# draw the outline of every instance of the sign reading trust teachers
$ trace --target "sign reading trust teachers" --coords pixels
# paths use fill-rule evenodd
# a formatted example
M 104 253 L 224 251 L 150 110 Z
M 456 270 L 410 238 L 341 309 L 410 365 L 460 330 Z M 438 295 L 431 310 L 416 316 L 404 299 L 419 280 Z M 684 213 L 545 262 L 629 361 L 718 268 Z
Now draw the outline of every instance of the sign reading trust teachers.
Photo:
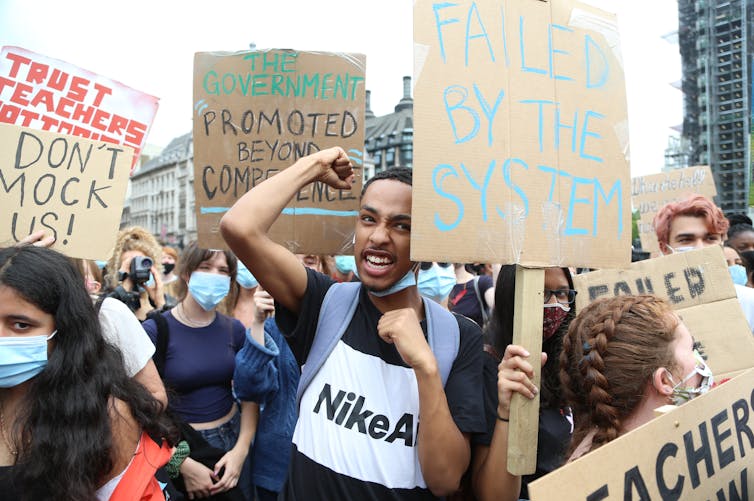
M 574 265 L 601 268 L 629 265 L 631 244 L 630 199 L 631 188 L 627 156 L 628 136 L 624 75 L 615 16 L 575 0 L 507 0 L 438 2 L 417 0 L 414 4 L 415 65 L 413 218 L 411 258 L 415 260 L 514 263 L 530 266 Z
M 198 240 L 203 247 L 225 248 L 226 244 L 219 233 L 219 221 L 226 210 L 248 190 L 291 165 L 299 158 L 333 146 L 341 146 L 351 159 L 356 172 L 356 181 L 351 190 L 334 190 L 319 182 L 309 184 L 298 192 L 271 229 L 271 238 L 296 253 L 319 254 L 348 254 L 352 244 L 354 223 L 361 186 L 364 142 L 365 89 L 364 84 L 365 56 L 354 54 L 303 52 L 290 50 L 267 50 L 230 53 L 196 53 L 194 63 L 194 178 Z
M 0 122 L 35 129 L 127 146 L 135 152 L 131 159 L 131 169 L 135 166 L 158 107 L 157 98 L 63 61 L 51 58 L 17 47 L 3 47 L 0 53 Z

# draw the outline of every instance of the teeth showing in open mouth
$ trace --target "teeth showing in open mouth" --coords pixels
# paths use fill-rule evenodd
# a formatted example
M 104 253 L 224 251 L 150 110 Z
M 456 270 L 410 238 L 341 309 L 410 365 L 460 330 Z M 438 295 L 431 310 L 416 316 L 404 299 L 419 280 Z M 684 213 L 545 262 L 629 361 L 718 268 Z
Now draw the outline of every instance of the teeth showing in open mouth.
M 391 264 L 393 262 L 389 258 L 385 257 L 380 257 L 372 255 L 367 255 L 366 260 L 369 264 L 375 267 L 385 267 Z

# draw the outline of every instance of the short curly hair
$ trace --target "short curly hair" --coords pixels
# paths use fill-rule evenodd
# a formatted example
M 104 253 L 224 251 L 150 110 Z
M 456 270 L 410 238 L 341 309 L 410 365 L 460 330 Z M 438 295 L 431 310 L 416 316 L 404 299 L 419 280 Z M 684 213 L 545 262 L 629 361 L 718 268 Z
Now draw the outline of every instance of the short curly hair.
M 119 233 L 112 253 L 106 264 L 106 275 L 105 280 L 109 289 L 113 289 L 118 286 L 118 271 L 121 265 L 121 257 L 124 252 L 136 250 L 141 252 L 152 259 L 154 263 L 162 263 L 162 247 L 154 236 L 143 227 L 133 226 L 120 231 Z

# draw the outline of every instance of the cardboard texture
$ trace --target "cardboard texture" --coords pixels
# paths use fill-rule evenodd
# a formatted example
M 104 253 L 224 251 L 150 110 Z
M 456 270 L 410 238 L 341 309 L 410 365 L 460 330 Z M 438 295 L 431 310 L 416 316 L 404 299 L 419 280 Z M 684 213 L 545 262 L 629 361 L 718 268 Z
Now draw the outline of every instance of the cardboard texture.
M 516 288 L 514 297 L 513 344 L 523 346 L 531 355 L 528 361 L 534 369 L 534 384 L 539 388 L 541 376 L 541 366 L 544 268 L 526 268 L 518 266 L 516 270 Z M 533 474 L 536 470 L 538 439 L 538 426 L 540 399 L 539 393 L 531 400 L 514 392 L 511 403 L 508 439 L 508 449 L 507 468 L 510 473 L 516 475 Z
M 624 80 L 615 16 L 572 0 L 536 1 L 528 0 L 438 3 L 422 0 L 414 2 L 415 65 L 413 219 L 411 257 L 415 260 L 469 262 L 517 263 L 527 266 L 553 266 L 626 267 L 630 262 L 631 232 L 627 118 Z
M 12 245 L 36 230 L 43 230 L 57 239 L 52 248 L 72 257 L 88 259 L 107 259 L 117 237 L 133 153 L 130 147 L 5 124 L 0 124 L 0 232 L 0 246 Z
M 158 98 L 66 62 L 44 56 L 19 47 L 5 46 L 0 53 L 0 122 L 127 146 L 135 152 L 129 160 L 132 170 L 135 166 L 158 108 Z
M 356 54 L 319 53 L 277 49 L 264 51 L 196 53 L 194 60 L 194 126 L 193 130 L 197 229 L 201 247 L 228 248 L 219 232 L 219 222 L 222 216 L 244 193 L 274 174 L 290 166 L 300 157 L 334 146 L 341 146 L 352 160 L 357 176 L 352 190 L 333 190 L 320 183 L 308 185 L 289 203 L 270 231 L 271 238 L 296 253 L 319 254 L 350 254 L 362 182 L 362 166 L 364 153 L 365 77 L 365 56 Z
M 709 166 L 696 166 L 653 175 L 632 178 L 632 202 L 633 210 L 640 212 L 639 233 L 642 249 L 649 252 L 653 257 L 660 256 L 659 247 L 652 222 L 655 215 L 665 204 L 681 200 L 691 195 L 700 194 L 712 199 L 717 193 L 713 175 Z
M 754 367 L 754 339 L 737 298 L 735 289 L 720 246 L 712 246 L 707 248 L 633 263 L 628 270 L 602 270 L 574 276 L 574 284 L 578 292 L 576 298 L 577 311 L 581 311 L 592 300 L 613 295 L 650 293 L 667 299 L 682 318 L 707 360 L 717 379 Z
M 744 500 L 754 491 L 754 422 L 751 418 L 753 411 L 754 370 L 750 370 L 671 411 L 529 484 L 530 499 L 534 501 L 564 500 L 645 499 Z

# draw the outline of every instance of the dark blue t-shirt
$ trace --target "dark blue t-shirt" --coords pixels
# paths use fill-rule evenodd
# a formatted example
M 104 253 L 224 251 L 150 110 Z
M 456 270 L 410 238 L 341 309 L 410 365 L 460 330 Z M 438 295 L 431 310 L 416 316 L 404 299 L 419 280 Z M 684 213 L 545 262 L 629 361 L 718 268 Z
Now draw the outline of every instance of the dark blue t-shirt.
M 163 381 L 168 389 L 173 391 L 170 401 L 171 408 L 187 423 L 201 423 L 216 420 L 226 415 L 234 403 L 231 384 L 235 367 L 235 355 L 242 348 L 245 338 L 245 327 L 237 320 L 218 313 L 215 320 L 204 328 L 191 328 L 177 321 L 169 311 L 164 315 L 169 327 L 169 338 L 166 354 Z M 142 325 L 154 344 L 158 336 L 156 323 L 152 320 L 147 320 Z

